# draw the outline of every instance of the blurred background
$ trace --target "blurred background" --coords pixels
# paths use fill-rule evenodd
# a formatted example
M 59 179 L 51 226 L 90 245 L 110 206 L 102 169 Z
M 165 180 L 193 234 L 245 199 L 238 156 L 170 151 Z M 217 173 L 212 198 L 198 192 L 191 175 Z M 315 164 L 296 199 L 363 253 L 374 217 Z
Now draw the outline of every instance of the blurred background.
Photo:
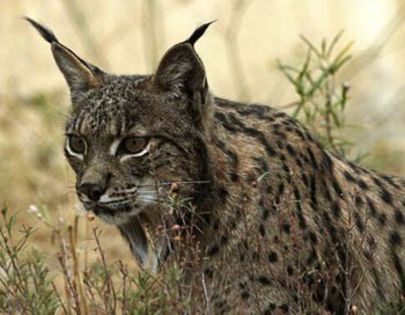
M 150 73 L 155 69 L 161 55 L 172 45 L 187 38 L 197 26 L 205 22 L 218 19 L 196 46 L 206 68 L 211 89 L 216 95 L 240 101 L 259 102 L 282 108 L 298 99 L 294 89 L 276 65 L 278 60 L 291 65 L 304 60 L 306 47 L 298 36 L 302 34 L 318 46 L 323 38 L 332 39 L 339 31 L 344 30 L 339 46 L 354 41 L 351 51 L 352 58 L 339 73 L 336 80 L 351 84 L 347 109 L 345 135 L 354 145 L 354 154 L 367 154 L 361 164 L 396 175 L 405 176 L 405 2 L 401 0 L 233 0 L 226 1 L 202 0 L 53 0 L 1 0 L 0 8 L 0 203 L 13 212 L 19 212 L 18 221 L 38 227 L 34 240 L 45 253 L 50 249 L 51 237 L 47 224 L 62 226 L 70 223 L 75 215 L 80 212 L 74 192 L 74 177 L 63 156 L 63 123 L 69 111 L 69 94 L 63 78 L 54 63 L 48 44 L 20 17 L 27 15 L 49 26 L 61 41 L 85 59 L 112 73 Z M 114 229 L 96 221 L 102 227 L 108 256 L 121 258 L 128 254 L 127 247 Z M 91 246 L 86 220 L 81 219 L 82 247 Z

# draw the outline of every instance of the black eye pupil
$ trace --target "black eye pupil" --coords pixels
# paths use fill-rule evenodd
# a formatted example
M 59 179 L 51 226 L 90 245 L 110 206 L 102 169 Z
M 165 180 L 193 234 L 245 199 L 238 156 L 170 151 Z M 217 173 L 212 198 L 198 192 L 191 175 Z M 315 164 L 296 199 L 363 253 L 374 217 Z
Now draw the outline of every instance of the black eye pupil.
M 77 153 L 84 153 L 85 149 L 85 145 L 83 139 L 77 136 L 71 136 L 70 141 L 70 145 L 72 150 Z
M 143 150 L 146 145 L 147 140 L 143 138 L 139 138 L 131 137 L 126 139 L 125 139 L 123 144 L 123 148 L 127 153 L 131 153 L 133 154 L 138 153 Z

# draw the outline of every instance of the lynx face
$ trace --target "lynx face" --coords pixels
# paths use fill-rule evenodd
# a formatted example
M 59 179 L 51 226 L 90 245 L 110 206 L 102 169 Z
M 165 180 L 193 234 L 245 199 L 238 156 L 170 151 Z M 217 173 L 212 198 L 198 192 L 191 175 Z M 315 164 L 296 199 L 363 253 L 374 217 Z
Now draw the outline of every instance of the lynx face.
M 85 208 L 94 212 L 107 222 L 122 225 L 138 214 L 148 217 L 154 217 L 164 202 L 171 183 L 176 182 L 189 184 L 179 185 L 178 193 L 185 198 L 194 198 L 198 192 L 195 183 L 207 179 L 207 154 L 203 137 L 206 127 L 204 121 L 208 114 L 209 100 L 204 68 L 193 47 L 194 43 L 205 31 L 209 24 L 204 25 L 196 30 L 189 39 L 174 46 L 164 55 L 155 74 L 147 76 L 120 76 L 110 75 L 80 58 L 71 50 L 59 42 L 55 35 L 47 28 L 28 18 L 27 19 L 50 45 L 55 60 L 66 80 L 70 89 L 73 109 L 66 126 L 65 154 L 77 176 L 76 185 L 77 195 Z
M 76 188 L 78 197 L 87 210 L 91 210 L 109 223 L 122 224 L 130 217 L 145 211 L 153 212 L 163 202 L 172 182 L 190 183 L 200 181 L 200 174 L 194 170 L 203 169 L 199 162 L 195 138 L 199 137 L 193 122 L 193 118 L 187 109 L 187 97 L 174 97 L 153 88 L 152 77 L 111 77 L 104 77 L 104 86 L 81 95 L 80 99 L 74 99 L 74 111 L 66 127 L 65 155 L 77 175 Z M 191 197 L 194 193 L 193 185 L 180 185 L 182 196 Z

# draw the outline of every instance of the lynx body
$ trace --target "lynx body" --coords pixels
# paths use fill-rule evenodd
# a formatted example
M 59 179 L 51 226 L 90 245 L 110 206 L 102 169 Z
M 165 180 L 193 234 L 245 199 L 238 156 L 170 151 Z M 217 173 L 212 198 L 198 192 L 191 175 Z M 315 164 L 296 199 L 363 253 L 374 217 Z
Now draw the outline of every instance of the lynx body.
M 400 303 L 405 287 L 405 179 L 375 173 L 327 152 L 300 123 L 283 113 L 267 106 L 237 103 L 215 97 L 209 90 L 203 65 L 194 48 L 194 44 L 209 25 L 202 25 L 189 39 L 174 46 L 164 55 L 156 72 L 151 75 L 118 76 L 109 74 L 83 60 L 57 40 L 53 33 L 34 21 L 28 20 L 51 45 L 53 55 L 70 88 L 72 103 L 72 111 L 66 126 L 65 154 L 77 177 L 77 194 L 84 207 L 109 223 L 116 225 L 127 240 L 136 259 L 141 265 L 156 272 L 170 264 L 182 261 L 187 283 L 192 290 L 196 302 L 192 313 L 235 314 L 325 313 L 346 314 L 355 309 L 362 314 L 370 314 L 391 303 Z

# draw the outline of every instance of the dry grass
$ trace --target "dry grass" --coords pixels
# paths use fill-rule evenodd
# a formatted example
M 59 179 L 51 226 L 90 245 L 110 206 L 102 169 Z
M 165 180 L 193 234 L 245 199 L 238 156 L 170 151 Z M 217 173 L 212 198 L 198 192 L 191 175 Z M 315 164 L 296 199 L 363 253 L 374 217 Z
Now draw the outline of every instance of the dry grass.
M 55 253 L 60 252 L 60 239 L 74 241 L 74 251 L 66 254 L 70 259 L 73 252 L 77 254 L 76 261 L 84 270 L 101 256 L 93 228 L 98 225 L 103 232 L 98 237 L 103 246 L 105 260 L 113 265 L 122 260 L 122 266 L 132 261 L 126 245 L 114 228 L 96 221 L 90 223 L 82 218 L 76 221 L 79 206 L 73 190 L 74 178 L 64 159 L 62 149 L 64 119 L 69 110 L 67 91 L 62 78 L 54 65 L 48 47 L 17 17 L 24 14 L 37 18 L 53 27 L 59 37 L 83 56 L 104 67 L 122 72 L 149 72 L 153 70 L 160 55 L 169 45 L 185 38 L 197 24 L 219 17 L 219 21 L 199 45 L 198 49 L 206 65 L 212 89 L 222 96 L 271 103 L 279 107 L 299 101 L 291 85 L 276 68 L 276 59 L 299 64 L 305 55 L 304 46 L 299 43 L 298 34 L 302 33 L 318 43 L 323 36 L 332 37 L 339 29 L 346 28 L 345 38 L 354 39 L 356 43 L 352 51 L 354 58 L 338 80 L 351 82 L 349 114 L 342 137 L 356 143 L 353 156 L 366 152 L 371 154 L 363 163 L 392 173 L 405 175 L 404 155 L 405 149 L 403 122 L 405 118 L 403 77 L 405 62 L 402 57 L 405 8 L 400 0 L 380 0 L 373 3 L 332 0 L 326 5 L 322 0 L 307 0 L 298 5 L 293 1 L 236 1 L 230 2 L 178 0 L 162 1 L 123 1 L 113 5 L 107 1 L 63 1 L 50 3 L 44 0 L 35 2 L 21 1 L 5 1 L 0 3 L 0 29 L 5 35 L 0 53 L 0 92 L 0 201 L 13 213 L 18 212 L 17 225 L 32 226 L 38 230 L 30 238 L 26 246 L 37 248 L 51 270 L 61 270 L 63 266 Z M 59 289 L 64 287 L 63 273 L 59 273 L 54 282 Z M 69 234 L 69 225 L 74 227 L 73 239 Z M 64 236 L 58 239 L 55 235 L 55 229 Z M 41 217 L 31 210 L 40 209 Z M 371 18 L 376 13 L 379 19 Z

